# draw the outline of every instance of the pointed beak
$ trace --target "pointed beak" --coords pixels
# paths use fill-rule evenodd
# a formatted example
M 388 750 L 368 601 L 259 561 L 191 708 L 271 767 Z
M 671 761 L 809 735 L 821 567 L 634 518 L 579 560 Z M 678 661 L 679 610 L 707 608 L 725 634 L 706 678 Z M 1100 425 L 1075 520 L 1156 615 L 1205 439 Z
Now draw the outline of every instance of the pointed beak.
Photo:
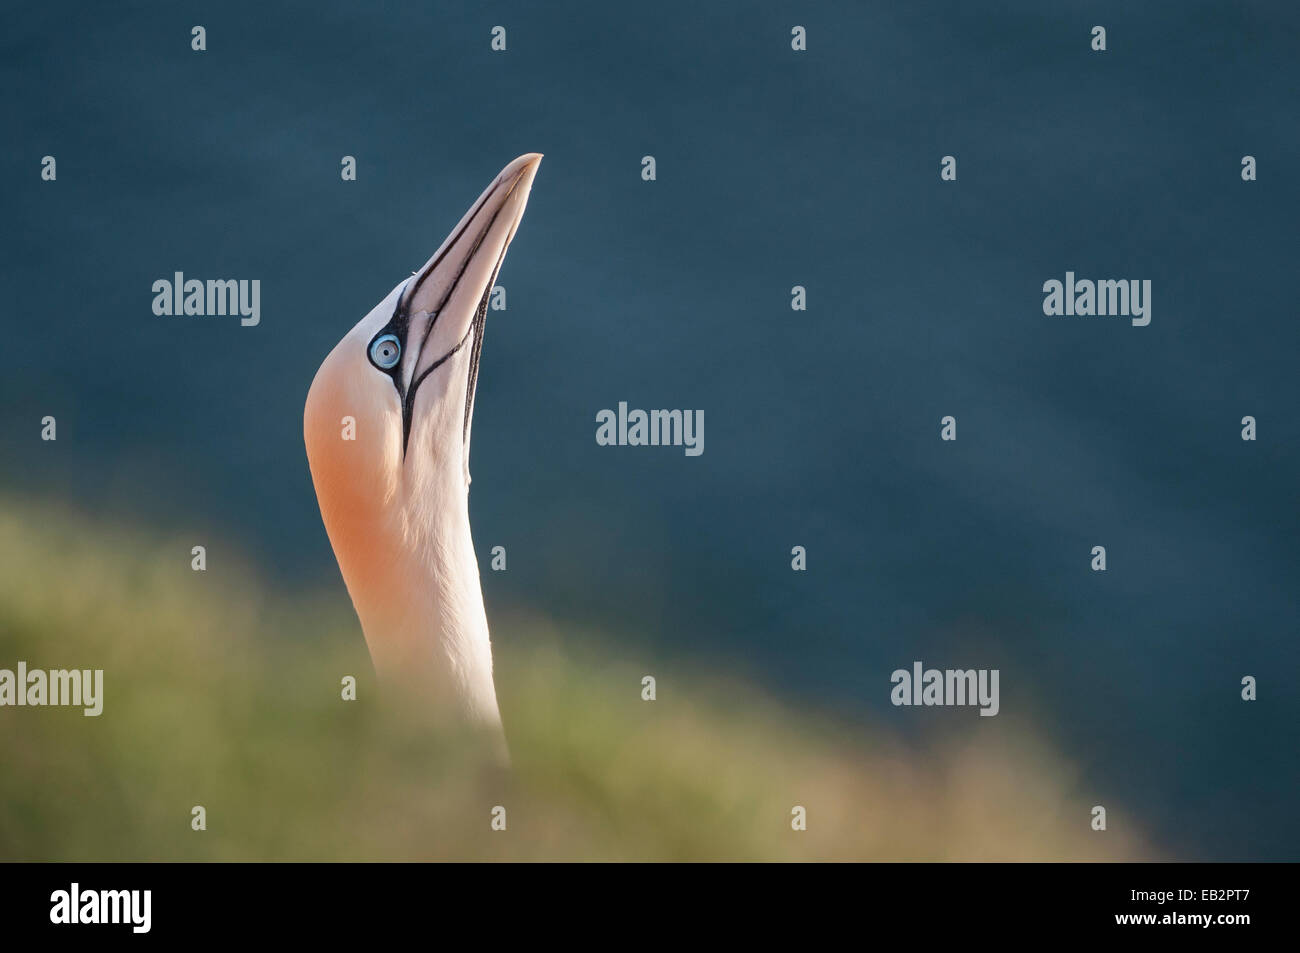
M 408 282 L 399 299 L 392 323 L 400 328 L 404 343 L 399 388 L 403 393 L 404 445 L 409 439 L 415 396 L 422 381 L 455 354 L 468 347 L 470 356 L 463 422 L 463 437 L 467 469 L 469 434 L 486 313 L 493 286 L 507 249 L 517 229 L 542 155 L 531 152 L 512 161 L 490 184 L 429 261 Z

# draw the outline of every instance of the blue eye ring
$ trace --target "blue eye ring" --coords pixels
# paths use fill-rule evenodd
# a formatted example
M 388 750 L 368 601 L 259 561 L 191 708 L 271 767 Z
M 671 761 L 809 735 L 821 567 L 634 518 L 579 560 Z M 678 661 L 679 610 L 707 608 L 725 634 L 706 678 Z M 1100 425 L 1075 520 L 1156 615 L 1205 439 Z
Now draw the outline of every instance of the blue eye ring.
M 384 334 L 374 340 L 371 344 L 369 350 L 369 357 L 376 367 L 385 370 L 389 370 L 398 364 L 401 354 L 401 343 L 395 334 Z

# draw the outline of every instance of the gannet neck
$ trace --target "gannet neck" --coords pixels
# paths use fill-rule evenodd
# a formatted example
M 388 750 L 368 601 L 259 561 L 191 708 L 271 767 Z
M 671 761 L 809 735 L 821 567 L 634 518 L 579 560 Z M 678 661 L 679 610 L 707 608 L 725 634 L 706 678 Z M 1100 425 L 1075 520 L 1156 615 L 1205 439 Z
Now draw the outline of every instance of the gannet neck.
M 394 582 L 404 590 L 396 595 L 399 612 L 377 612 L 377 639 L 368 639 L 372 646 L 384 645 L 375 654 L 377 670 L 383 663 L 386 680 L 420 692 L 432 691 L 439 707 L 450 707 L 466 722 L 499 730 L 500 718 L 493 680 L 491 646 L 477 560 L 470 531 L 467 496 L 461 492 L 459 500 L 430 508 L 422 499 L 410 510 L 404 508 L 407 523 L 403 530 L 407 541 L 404 571 L 393 575 Z

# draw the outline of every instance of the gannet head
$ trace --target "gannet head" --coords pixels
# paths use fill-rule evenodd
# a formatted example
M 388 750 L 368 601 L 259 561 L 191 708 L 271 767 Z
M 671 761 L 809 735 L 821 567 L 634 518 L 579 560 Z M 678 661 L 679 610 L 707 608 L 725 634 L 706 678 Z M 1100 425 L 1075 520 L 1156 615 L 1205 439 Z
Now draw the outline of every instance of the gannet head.
M 424 267 L 400 283 L 339 342 L 320 367 L 307 398 L 304 427 L 307 455 L 323 519 L 380 675 L 435 669 L 453 680 L 452 693 L 483 695 L 483 687 L 473 685 L 487 641 L 477 569 L 468 527 L 469 444 L 474 400 L 487 306 L 495 278 L 520 221 L 542 155 L 529 153 L 511 162 L 487 188 Z M 489 652 L 487 692 L 491 693 Z

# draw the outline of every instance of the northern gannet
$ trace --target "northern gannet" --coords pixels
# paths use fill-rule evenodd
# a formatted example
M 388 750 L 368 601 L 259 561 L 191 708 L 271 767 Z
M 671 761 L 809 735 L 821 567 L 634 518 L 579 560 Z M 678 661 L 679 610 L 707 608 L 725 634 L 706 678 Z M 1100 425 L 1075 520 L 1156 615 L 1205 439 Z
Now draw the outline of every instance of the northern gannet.
M 341 340 L 324 361 L 310 386 L 304 417 L 306 451 L 323 521 L 361 625 L 377 673 L 384 685 L 434 708 L 436 718 L 486 729 L 499 755 L 504 753 L 488 630 L 468 512 L 470 431 L 487 304 L 502 261 L 520 221 L 542 155 L 533 153 L 515 159 L 495 178 L 424 267 L 399 284 Z

